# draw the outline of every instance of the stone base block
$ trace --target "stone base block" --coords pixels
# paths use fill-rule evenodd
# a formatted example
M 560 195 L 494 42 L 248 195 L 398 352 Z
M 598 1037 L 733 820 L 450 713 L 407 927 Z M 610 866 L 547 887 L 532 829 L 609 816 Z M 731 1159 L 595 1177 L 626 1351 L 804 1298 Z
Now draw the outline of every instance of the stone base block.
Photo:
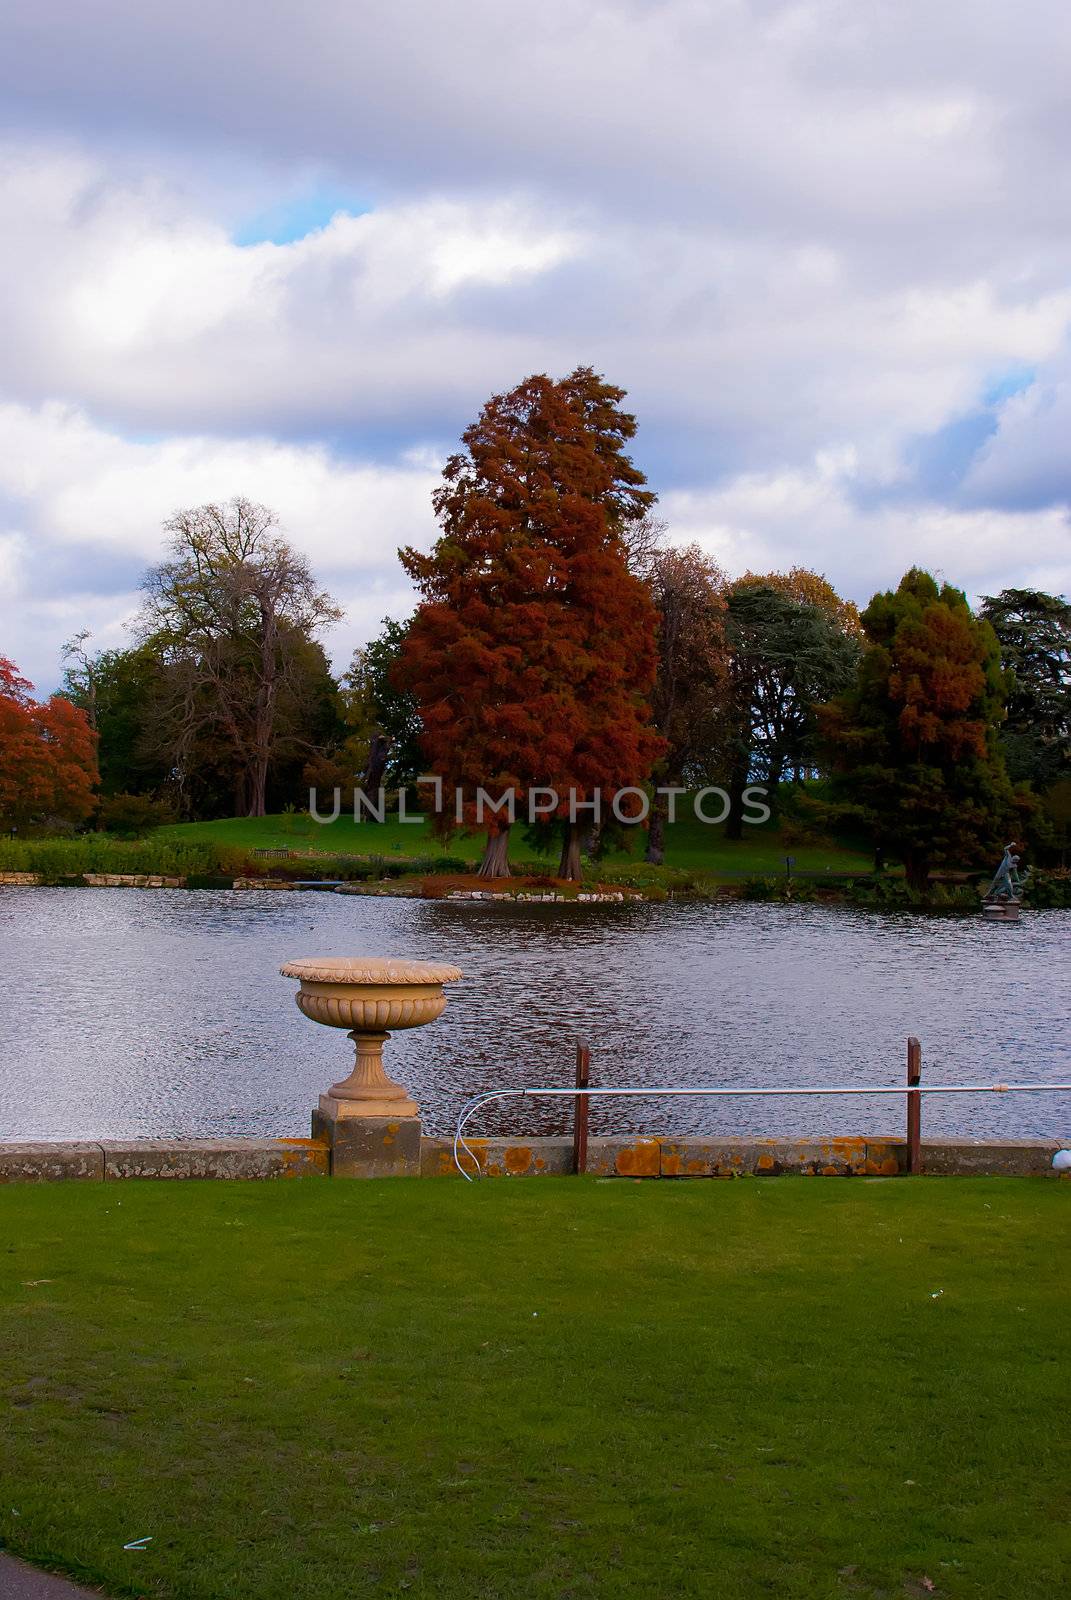
M 74 1179 L 101 1181 L 104 1175 L 104 1158 L 101 1144 L 93 1142 L 27 1142 L 23 1143 L 0 1143 L 0 1183 L 53 1181 Z
M 922 1171 L 924 1175 L 1017 1176 L 1053 1176 L 1052 1159 L 1056 1152 L 1065 1146 L 1058 1140 L 1023 1139 L 1002 1141 L 986 1140 L 922 1141 L 921 1146 Z
M 332 1177 L 368 1178 L 398 1176 L 419 1176 L 421 1171 L 421 1124 L 420 1117 L 372 1118 L 354 1114 L 344 1102 L 336 1101 L 330 1096 L 321 1096 L 318 1108 L 313 1112 L 312 1125 L 313 1137 L 325 1141 L 330 1150 L 330 1171 Z
M 130 1178 L 220 1179 L 265 1179 L 328 1175 L 329 1153 L 326 1142 L 308 1139 L 264 1139 L 242 1138 L 231 1140 L 198 1139 L 176 1140 L 103 1141 L 97 1148 L 103 1151 L 103 1177 L 107 1180 Z
M 590 1174 L 629 1177 L 658 1177 L 661 1173 L 661 1155 L 662 1141 L 660 1137 L 633 1136 L 624 1138 L 601 1137 L 589 1139 L 586 1170 Z
M 907 1145 L 904 1139 L 895 1137 L 868 1138 L 866 1142 L 866 1157 L 864 1173 L 869 1176 L 894 1176 L 907 1171 Z
M 566 1175 L 572 1171 L 572 1139 L 557 1137 L 537 1137 L 526 1140 L 518 1140 L 470 1137 L 466 1142 L 478 1161 L 481 1175 L 493 1177 L 507 1176 Z M 421 1142 L 421 1176 L 459 1176 L 453 1153 L 453 1139 L 425 1137 Z M 464 1163 L 467 1158 L 462 1150 L 461 1158 Z
M 781 1174 L 843 1176 L 868 1172 L 868 1145 L 864 1138 L 837 1138 L 797 1140 L 735 1140 L 697 1139 L 664 1139 L 661 1143 L 661 1175 L 671 1177 L 727 1177 L 745 1175 L 776 1176 Z

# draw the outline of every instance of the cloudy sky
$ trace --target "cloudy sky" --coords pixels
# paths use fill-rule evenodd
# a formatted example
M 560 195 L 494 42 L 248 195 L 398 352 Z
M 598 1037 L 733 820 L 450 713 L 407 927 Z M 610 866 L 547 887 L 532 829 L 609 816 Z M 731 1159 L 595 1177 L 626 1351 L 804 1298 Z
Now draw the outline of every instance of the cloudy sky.
M 175 7 L 138 0 L 7 0 L 0 83 L 0 643 L 44 691 L 57 684 L 61 641 L 87 626 L 100 646 L 122 645 L 143 569 L 161 554 L 161 524 L 177 507 L 243 494 L 271 505 L 349 613 L 329 642 L 336 661 L 410 601 L 395 548 L 435 537 L 429 497 L 442 459 L 487 396 L 534 372 L 591 363 L 627 389 L 641 425 L 635 448 L 675 541 L 699 540 L 730 572 L 803 562 L 859 600 L 921 562 L 977 595 L 1012 583 L 1071 590 L 1071 357 L 1070 8 L 1053 0 L 608 0 L 509 7 L 498 0 L 192 0 Z

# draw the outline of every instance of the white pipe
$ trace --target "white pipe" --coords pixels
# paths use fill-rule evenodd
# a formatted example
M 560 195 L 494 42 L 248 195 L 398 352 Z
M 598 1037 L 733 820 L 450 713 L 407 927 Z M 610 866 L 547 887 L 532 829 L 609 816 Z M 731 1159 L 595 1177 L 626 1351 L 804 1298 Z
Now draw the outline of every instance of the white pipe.
M 604 1096 L 693 1096 L 726 1097 L 887 1095 L 1034 1092 L 1071 1092 L 1071 1083 L 1039 1084 L 997 1084 L 845 1087 L 841 1086 L 769 1087 L 565 1087 L 538 1086 L 486 1092 L 469 1100 L 462 1109 L 456 1126 L 453 1151 L 455 1164 L 461 1175 L 471 1182 L 474 1178 L 462 1168 L 458 1152 L 460 1147 L 469 1156 L 479 1176 L 479 1162 L 463 1137 L 464 1128 L 476 1110 L 497 1098 Z

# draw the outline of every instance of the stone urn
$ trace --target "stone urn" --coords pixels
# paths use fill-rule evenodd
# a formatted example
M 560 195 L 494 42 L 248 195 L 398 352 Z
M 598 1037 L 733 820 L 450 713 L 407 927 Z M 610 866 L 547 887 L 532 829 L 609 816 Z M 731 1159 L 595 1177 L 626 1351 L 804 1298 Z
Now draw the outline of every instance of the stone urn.
M 442 984 L 459 980 L 463 973 L 452 965 L 415 961 L 357 957 L 300 959 L 282 966 L 281 975 L 300 980 L 295 1002 L 306 1017 L 325 1025 L 346 1029 L 355 1046 L 355 1064 L 348 1077 L 332 1085 L 321 1101 L 321 1110 L 335 1117 L 400 1119 L 417 1117 L 420 1110 L 404 1088 L 385 1075 L 382 1048 L 393 1030 L 420 1026 L 438 1019 L 447 1004 Z

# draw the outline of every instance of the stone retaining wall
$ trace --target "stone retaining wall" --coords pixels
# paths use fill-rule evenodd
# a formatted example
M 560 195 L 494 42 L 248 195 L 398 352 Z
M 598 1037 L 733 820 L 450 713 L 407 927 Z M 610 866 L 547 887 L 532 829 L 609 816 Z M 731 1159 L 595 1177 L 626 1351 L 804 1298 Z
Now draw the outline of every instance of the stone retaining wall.
M 450 891 L 443 897 L 451 900 L 502 901 L 532 903 L 623 903 L 627 901 L 643 902 L 644 897 L 641 893 L 620 891 L 581 891 L 570 894 L 554 891 L 536 891 L 532 890 L 500 891 L 463 889 Z
M 84 873 L 71 875 L 75 877 L 80 876 L 87 886 L 94 887 L 179 888 L 185 887 L 186 877 L 156 874 Z M 0 886 L 37 886 L 42 882 L 41 874 L 30 872 L 0 871 Z
M 211 1139 L 0 1143 L 0 1183 L 61 1180 L 108 1181 L 126 1178 L 266 1179 L 329 1175 L 331 1150 L 325 1139 Z M 630 1178 L 772 1177 L 781 1175 L 890 1177 L 906 1173 L 906 1144 L 902 1139 L 840 1138 L 804 1140 L 739 1140 L 659 1137 L 591 1138 L 588 1148 L 588 1172 L 596 1176 Z M 1049 1176 L 1059 1140 L 951 1140 L 922 1142 L 923 1173 L 935 1176 Z M 494 1177 L 565 1175 L 572 1170 L 572 1140 L 543 1136 L 526 1140 L 472 1138 L 467 1141 L 484 1175 Z M 458 1177 L 453 1159 L 453 1139 L 426 1137 L 420 1141 L 420 1175 Z
M 106 874 L 86 873 L 82 875 L 85 883 L 90 887 L 183 888 L 187 880 L 182 876 L 169 876 L 157 874 Z
M 329 1175 L 329 1151 L 325 1142 L 309 1139 L 216 1139 L 0 1143 L 0 1184 L 27 1181 L 81 1180 L 106 1181 L 129 1178 L 263 1179 Z
M 590 1138 L 586 1171 L 595 1175 L 640 1178 L 772 1176 L 895 1176 L 907 1173 L 907 1144 L 903 1138 L 838 1137 L 806 1140 L 743 1140 L 630 1136 L 626 1138 Z M 1007 1141 L 953 1140 L 922 1141 L 921 1149 L 923 1172 L 928 1175 L 1053 1176 L 1052 1157 L 1063 1145 L 1057 1140 L 1022 1140 Z M 572 1140 L 567 1138 L 538 1138 L 525 1141 L 470 1138 L 466 1141 L 487 1176 L 515 1176 L 565 1173 L 572 1170 Z M 452 1139 L 423 1139 L 420 1165 L 423 1176 L 456 1175 Z

